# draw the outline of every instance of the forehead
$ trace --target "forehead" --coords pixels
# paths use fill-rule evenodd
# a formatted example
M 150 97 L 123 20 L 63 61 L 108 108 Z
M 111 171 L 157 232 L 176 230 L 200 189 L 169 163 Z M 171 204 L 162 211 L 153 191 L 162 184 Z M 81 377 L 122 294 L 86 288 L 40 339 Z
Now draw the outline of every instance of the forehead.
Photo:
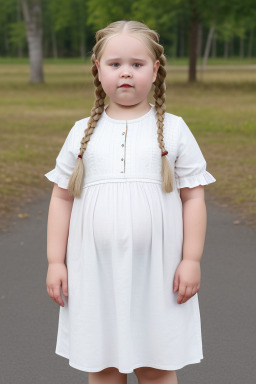
M 122 34 L 111 37 L 106 44 L 103 51 L 102 58 L 106 59 L 110 57 L 115 58 L 120 58 L 127 59 L 131 57 L 136 58 L 147 59 L 151 59 L 150 53 L 148 49 L 142 41 L 138 38 L 125 34 Z

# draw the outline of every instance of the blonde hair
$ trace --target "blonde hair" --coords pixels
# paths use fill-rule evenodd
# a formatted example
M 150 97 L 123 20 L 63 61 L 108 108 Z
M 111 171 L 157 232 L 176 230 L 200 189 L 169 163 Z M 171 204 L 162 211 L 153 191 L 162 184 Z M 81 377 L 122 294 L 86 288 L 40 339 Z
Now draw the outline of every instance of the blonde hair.
M 96 43 L 93 48 L 93 53 L 91 57 L 92 66 L 91 70 L 94 77 L 95 93 L 96 98 L 91 113 L 84 136 L 81 141 L 80 153 L 78 156 L 77 162 L 69 181 L 68 187 L 69 193 L 75 197 L 80 197 L 82 189 L 85 173 L 85 169 L 82 157 L 85 151 L 96 126 L 104 110 L 104 103 L 106 95 L 100 82 L 98 76 L 98 70 L 95 61 L 100 59 L 103 53 L 106 44 L 111 37 L 124 33 L 138 37 L 145 45 L 148 48 L 153 61 L 159 60 L 160 64 L 158 70 L 155 82 L 153 83 L 155 87 L 153 96 L 155 100 L 155 105 L 158 131 L 157 129 L 159 147 L 161 151 L 162 167 L 161 171 L 162 179 L 162 188 L 164 192 L 173 192 L 173 172 L 169 161 L 166 155 L 168 153 L 165 149 L 164 145 L 163 134 L 164 118 L 166 109 L 165 102 L 165 93 L 166 87 L 165 80 L 167 72 L 165 68 L 166 60 L 163 46 L 159 44 L 159 36 L 157 32 L 151 29 L 141 22 L 130 20 L 120 20 L 112 23 L 96 32 Z

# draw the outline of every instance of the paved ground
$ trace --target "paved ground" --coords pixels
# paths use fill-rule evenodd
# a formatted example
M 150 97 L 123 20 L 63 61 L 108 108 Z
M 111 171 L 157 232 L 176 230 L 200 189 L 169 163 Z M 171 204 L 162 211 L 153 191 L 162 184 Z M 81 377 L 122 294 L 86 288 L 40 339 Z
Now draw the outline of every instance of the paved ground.
M 238 218 L 208 199 L 206 187 L 206 198 L 208 218 L 207 233 L 204 254 L 201 262 L 202 272 L 202 279 L 199 297 L 201 315 L 204 358 L 200 364 L 189 365 L 177 371 L 179 384 L 255 384 L 256 367 L 255 348 L 256 344 L 255 329 L 256 307 L 255 303 L 256 231 L 243 225 L 232 224 Z M 47 218 L 50 195 L 48 193 L 45 197 L 27 207 L 28 219 L 18 220 L 9 233 L 0 235 L 0 302 L 1 310 L 0 353 L 0 384 L 59 384 L 79 384 L 88 382 L 88 373 L 77 370 L 68 365 L 68 360 L 55 354 L 55 349 L 59 308 L 48 296 L 45 283 L 47 270 L 46 245 L 46 232 Z M 136 375 L 128 373 L 128 383 L 137 383 Z

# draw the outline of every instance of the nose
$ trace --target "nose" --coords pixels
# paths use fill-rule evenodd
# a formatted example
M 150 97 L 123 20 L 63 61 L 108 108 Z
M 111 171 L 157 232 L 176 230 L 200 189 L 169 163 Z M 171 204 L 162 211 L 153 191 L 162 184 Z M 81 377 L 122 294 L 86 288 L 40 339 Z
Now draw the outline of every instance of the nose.
M 132 75 L 130 70 L 128 69 L 130 68 L 124 67 L 122 71 L 121 72 L 121 77 L 126 77 L 124 78 L 128 77 L 131 77 Z

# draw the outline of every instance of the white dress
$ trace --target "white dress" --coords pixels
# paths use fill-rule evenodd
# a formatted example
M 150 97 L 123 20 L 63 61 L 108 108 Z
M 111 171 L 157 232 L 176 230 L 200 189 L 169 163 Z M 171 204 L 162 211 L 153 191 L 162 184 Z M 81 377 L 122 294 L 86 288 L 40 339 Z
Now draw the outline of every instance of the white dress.
M 68 270 L 68 297 L 63 296 L 64 307 L 60 307 L 57 340 L 55 353 L 69 359 L 69 365 L 82 371 L 95 372 L 114 366 L 122 373 L 131 373 L 136 368 L 144 366 L 167 370 L 177 370 L 189 364 L 198 363 L 203 357 L 199 303 L 197 294 L 181 305 L 177 303 L 178 292 L 173 293 L 173 282 L 175 271 L 182 259 L 183 228 L 182 205 L 178 188 L 210 184 L 216 180 L 206 169 L 206 161 L 192 133 L 182 118 L 170 113 L 165 113 L 164 128 L 164 141 L 168 156 L 175 173 L 175 184 L 173 193 L 164 193 L 162 189 L 161 166 L 161 151 L 158 145 L 155 107 L 151 104 L 151 110 L 139 118 L 131 120 L 118 120 L 111 118 L 104 111 L 92 135 L 83 157 L 86 173 L 81 198 L 75 198 L 72 209 L 65 263 Z M 56 161 L 56 168 L 44 175 L 51 181 L 66 189 L 79 152 L 80 145 L 89 117 L 76 122 L 70 131 Z

